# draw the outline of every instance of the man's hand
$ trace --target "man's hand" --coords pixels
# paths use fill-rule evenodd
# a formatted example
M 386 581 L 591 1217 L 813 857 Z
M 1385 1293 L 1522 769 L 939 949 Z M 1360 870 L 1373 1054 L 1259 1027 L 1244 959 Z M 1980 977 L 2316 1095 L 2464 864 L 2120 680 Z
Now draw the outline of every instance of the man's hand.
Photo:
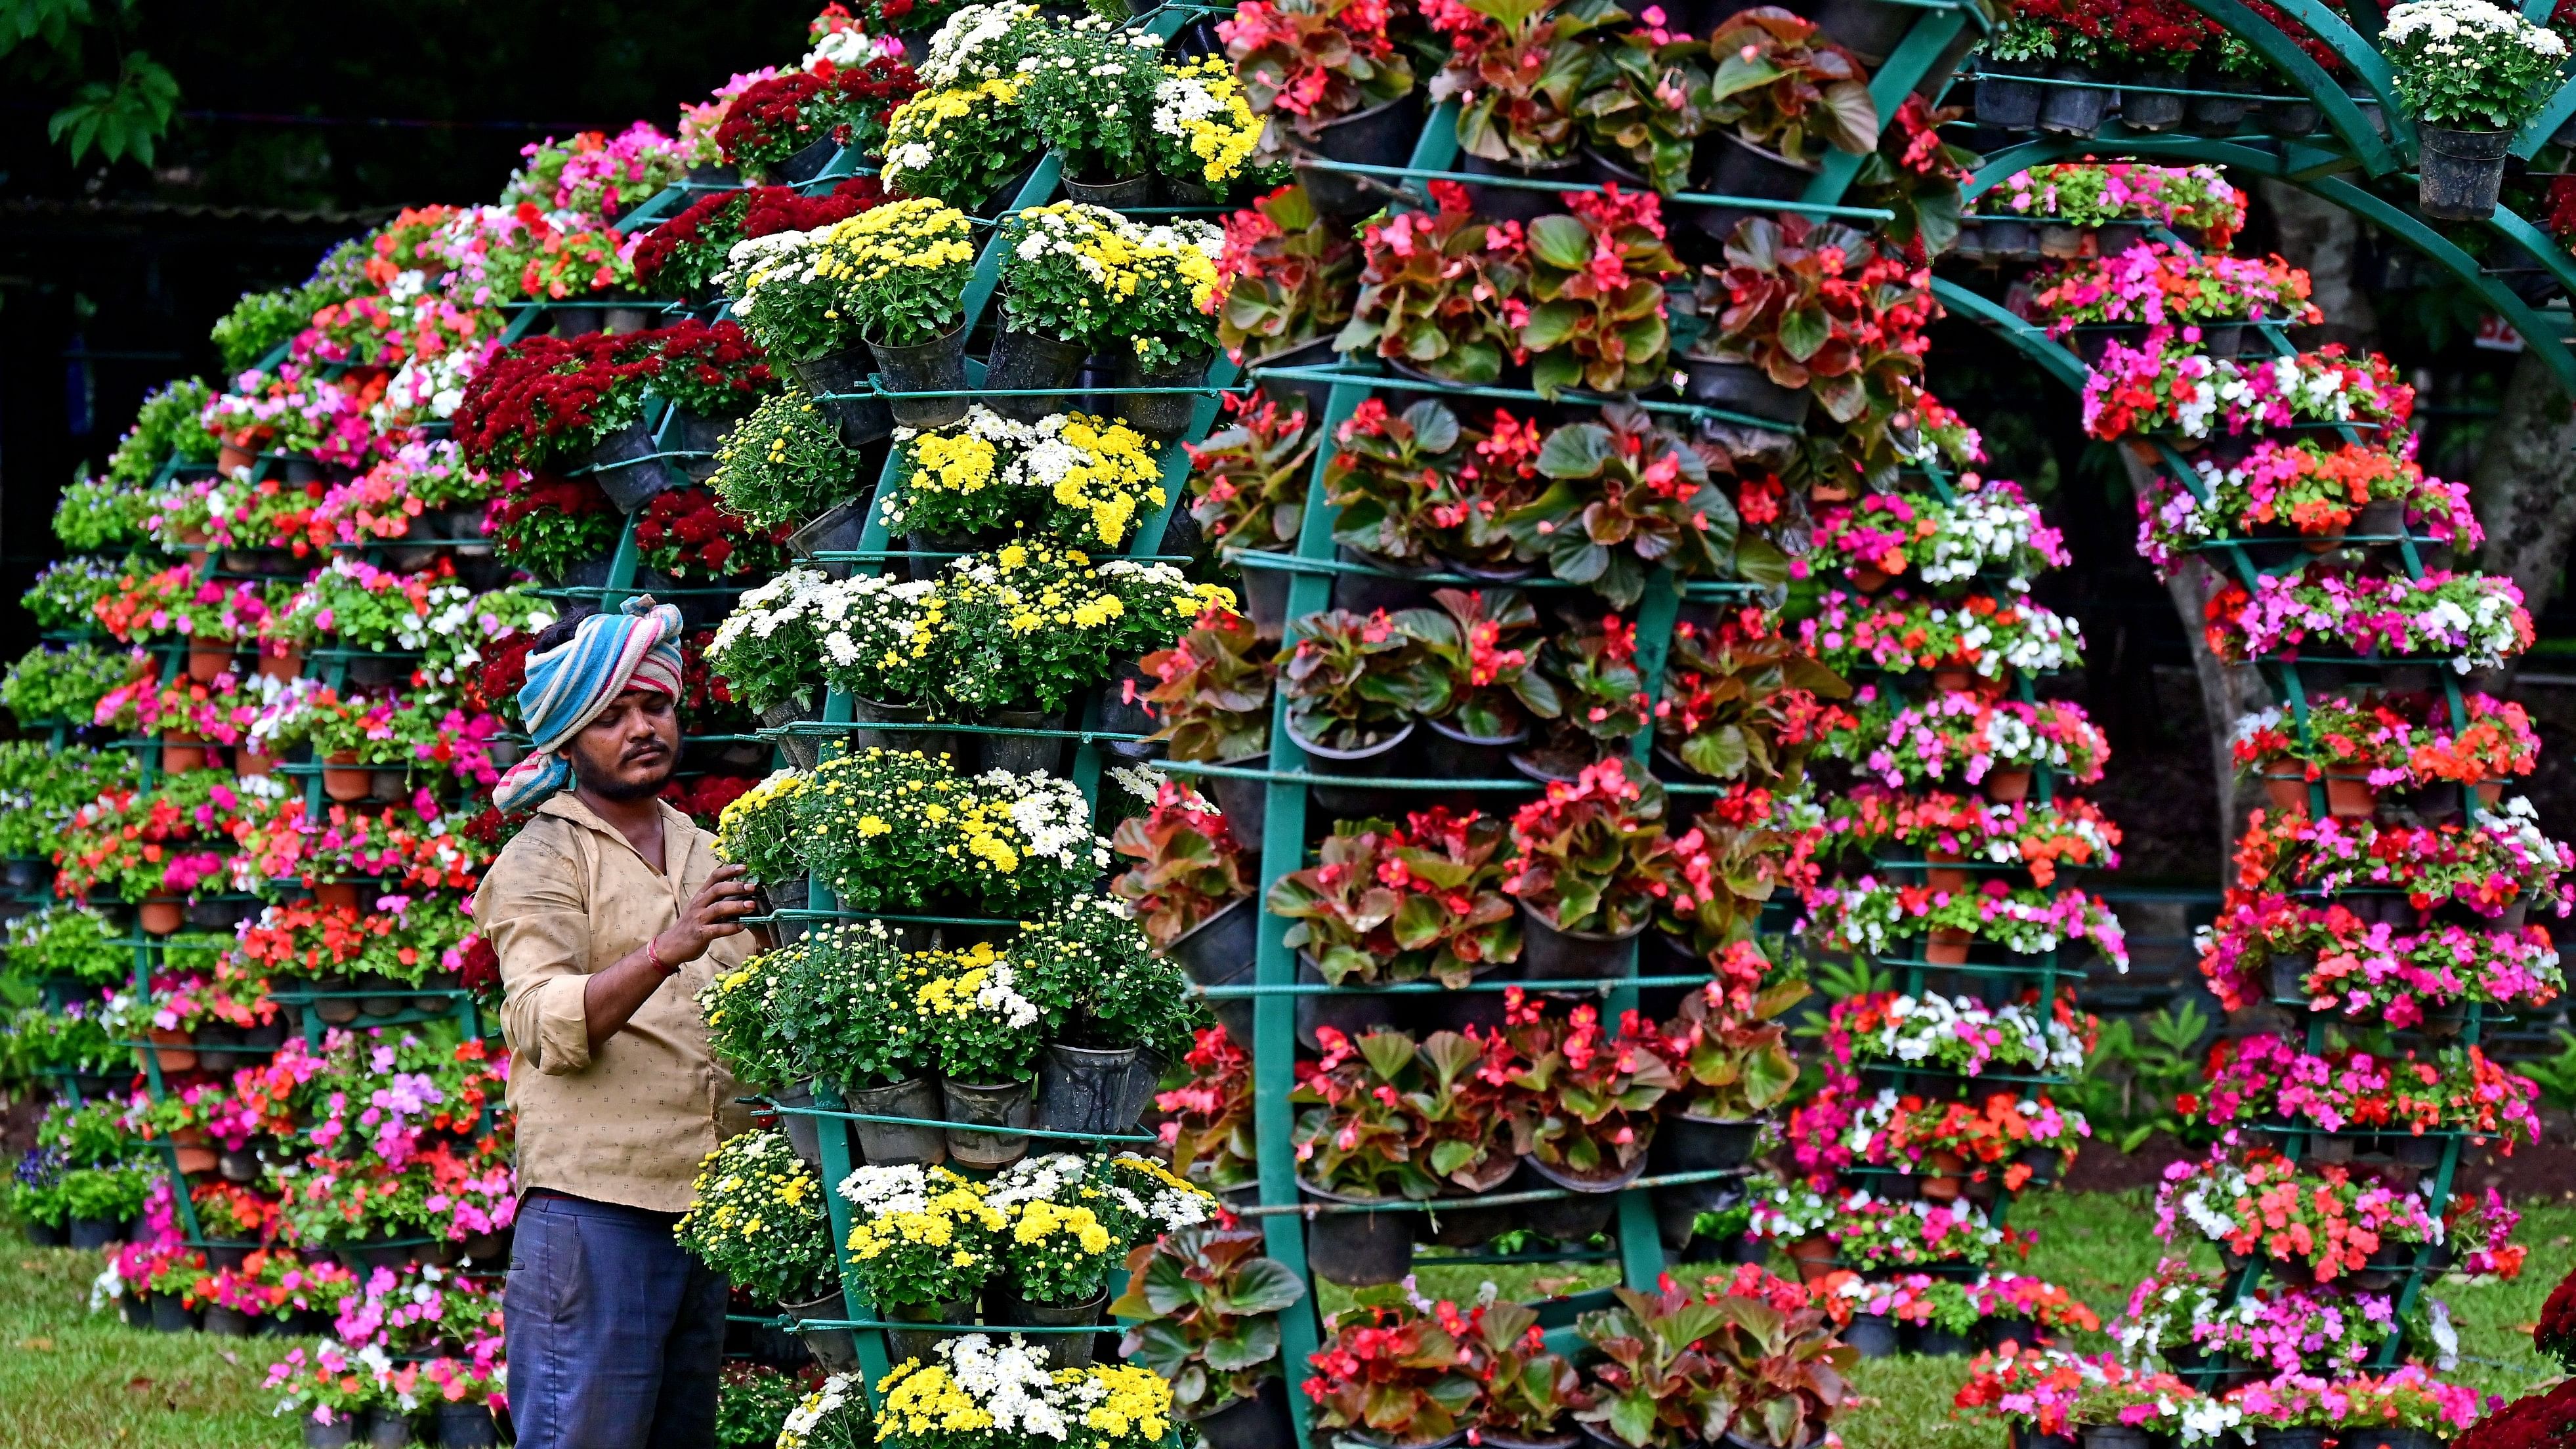
M 666 970 L 675 970 L 700 956 L 716 940 L 734 935 L 745 929 L 740 919 L 760 910 L 755 886 L 745 878 L 744 868 L 738 864 L 725 864 L 718 867 L 673 924 L 654 939 L 654 954 Z

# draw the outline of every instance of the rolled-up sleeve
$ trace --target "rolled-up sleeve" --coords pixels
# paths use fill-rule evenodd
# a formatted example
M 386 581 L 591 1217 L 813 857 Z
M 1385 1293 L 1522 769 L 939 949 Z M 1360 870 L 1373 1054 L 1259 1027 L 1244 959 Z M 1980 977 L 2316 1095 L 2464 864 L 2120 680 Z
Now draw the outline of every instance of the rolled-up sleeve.
M 497 952 L 503 987 L 502 1026 L 509 1046 L 528 1057 L 545 1076 L 582 1072 L 591 1065 L 584 996 L 589 971 L 590 913 L 586 897 L 588 873 L 572 838 L 577 829 L 558 819 L 540 816 L 511 841 L 486 874 L 476 898 L 475 923 Z

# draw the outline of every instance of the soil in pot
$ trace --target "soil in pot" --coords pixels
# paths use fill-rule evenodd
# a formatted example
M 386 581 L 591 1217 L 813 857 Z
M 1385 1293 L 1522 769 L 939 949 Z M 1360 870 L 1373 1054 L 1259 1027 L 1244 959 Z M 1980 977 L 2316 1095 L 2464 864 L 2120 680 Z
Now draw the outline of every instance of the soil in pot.
M 1413 1238 L 1409 1210 L 1375 1212 L 1325 1212 L 1311 1219 L 1306 1228 L 1308 1267 L 1316 1275 L 1343 1286 L 1358 1287 L 1400 1281 L 1411 1272 Z M 1356 1198 L 1326 1191 L 1300 1180 L 1299 1189 L 1307 1199 L 1336 1204 L 1366 1204 L 1399 1200 Z

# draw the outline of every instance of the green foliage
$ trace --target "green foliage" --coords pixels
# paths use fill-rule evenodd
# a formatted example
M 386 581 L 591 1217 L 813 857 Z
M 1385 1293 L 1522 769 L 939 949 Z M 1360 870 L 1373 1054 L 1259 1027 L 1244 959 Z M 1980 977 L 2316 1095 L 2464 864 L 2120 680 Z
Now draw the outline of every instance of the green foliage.
M 62 830 L 74 812 L 109 789 L 134 782 L 133 752 L 119 750 L 55 749 L 41 740 L 17 740 L 0 743 L 0 855 L 15 857 L 49 857 L 60 846 Z
M 250 370 L 278 346 L 289 341 L 309 325 L 316 307 L 302 288 L 246 293 L 212 327 L 210 338 L 222 356 L 228 375 Z
M 679 1246 L 761 1302 L 805 1302 L 819 1296 L 833 1284 L 834 1268 L 824 1186 L 794 1153 L 782 1131 L 767 1129 L 743 1133 L 728 1139 L 706 1158 L 695 1181 L 691 1208 L 674 1227 Z
M 857 480 L 857 459 L 840 441 L 838 430 L 807 395 L 793 389 L 770 396 L 723 438 L 710 485 L 726 508 L 760 529 L 801 522 L 853 494 Z
M 2061 1100 L 2083 1112 L 2095 1129 L 2095 1136 L 2122 1153 L 2133 1152 L 2159 1129 L 2189 1144 L 2208 1142 L 2215 1135 L 2206 1125 L 2177 1113 L 2176 1096 L 2196 1089 L 2204 1078 L 2204 1046 L 2213 1024 L 2196 1000 L 2186 998 L 2146 1019 L 2146 1040 L 2142 1043 L 2127 1019 L 2113 1018 L 2103 1024 L 2098 1048 L 2087 1060 L 2084 1077 L 2060 1090 Z
M 796 1380 L 770 1367 L 745 1361 L 727 1362 L 720 1378 L 715 1433 L 716 1443 L 724 1449 L 772 1449 L 786 1420 L 803 1397 Z
M 129 158 L 148 166 L 153 163 L 156 145 L 168 127 L 180 96 L 176 78 L 144 51 L 126 52 L 114 82 L 92 81 L 81 87 L 72 103 L 56 111 L 48 121 L 48 139 L 64 144 L 76 166 L 95 151 L 101 161 L 111 164 Z
M 175 456 L 186 462 L 211 463 L 218 455 L 218 441 L 204 426 L 199 416 L 213 394 L 208 384 L 194 377 L 174 379 L 147 395 L 137 410 L 135 422 L 110 455 L 105 476 L 110 481 L 140 491 L 154 482 L 164 464 Z M 64 534 L 65 542 L 77 548 L 100 546 L 81 544 Z M 139 500 L 131 505 L 139 510 L 149 505 Z
M 1160 955 L 1125 908 L 1105 898 L 1090 896 L 1075 899 L 1059 919 L 1025 928 L 1011 943 L 1008 952 L 1020 989 L 1042 1012 L 1048 1039 L 1092 1049 L 1115 1050 L 1142 1045 L 1174 1059 L 1188 1050 L 1195 1030 L 1207 1021 L 1206 1010 L 1190 996 L 1188 980 L 1178 965 Z
M 0 707 L 5 707 L 24 728 L 59 719 L 79 726 L 91 722 L 99 700 L 135 674 L 134 656 L 81 643 L 58 649 L 35 648 L 19 658 L 0 679 Z
M 2397 94 L 2409 113 L 2427 124 L 2468 129 L 2513 129 L 2541 109 L 2568 53 L 2566 42 L 2549 28 L 2484 0 L 2416 0 L 2392 8 L 2379 40 L 2395 75 Z
M 1261 1379 L 1279 1374 L 1279 1314 L 1304 1297 L 1304 1284 L 1285 1266 L 1261 1254 L 1263 1236 L 1257 1229 L 1199 1226 L 1167 1234 L 1131 1254 L 1126 1290 L 1110 1307 L 1111 1314 L 1130 1323 L 1120 1354 L 1170 1381 L 1176 1408 L 1196 1418 L 1257 1391 Z

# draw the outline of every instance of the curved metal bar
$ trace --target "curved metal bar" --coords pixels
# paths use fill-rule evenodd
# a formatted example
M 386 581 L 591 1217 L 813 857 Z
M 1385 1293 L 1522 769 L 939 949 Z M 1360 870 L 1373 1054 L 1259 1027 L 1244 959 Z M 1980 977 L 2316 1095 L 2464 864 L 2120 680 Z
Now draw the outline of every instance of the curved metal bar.
M 2086 369 L 2074 355 L 2044 335 L 2041 330 L 1993 300 L 1937 275 L 1932 282 L 1933 295 L 1944 307 L 1980 321 L 2065 386 L 2080 392 L 2086 382 Z
M 2319 107 L 2325 121 L 2367 173 L 2379 177 L 2405 168 L 2415 153 L 2414 128 L 2394 101 L 2389 71 L 2374 47 L 2318 0 L 2278 0 L 2279 7 L 2336 50 L 2372 90 L 2392 131 L 2385 141 L 2338 83 L 2279 29 L 2236 0 L 2188 0 L 2197 9 L 2256 50 Z
M 2150 159 L 2172 158 L 2204 162 L 2290 182 L 2382 228 L 2463 282 L 2522 335 L 2527 345 L 2540 353 L 2571 395 L 2576 395 L 2576 356 L 2542 317 L 2456 245 L 2412 213 L 2340 177 L 2300 174 L 2281 156 L 2247 146 L 2187 136 L 2139 137 L 2122 143 L 2130 154 Z M 2037 141 L 1996 154 L 1962 189 L 1969 199 L 2019 170 L 2066 156 L 2072 146 L 2062 138 Z M 2499 211 L 2495 229 L 2533 252 L 2565 284 L 2576 281 L 2576 262 L 2511 213 Z
M 2560 127 L 2576 117 L 2576 76 L 2571 76 L 2552 96 L 2539 112 L 2524 124 L 2511 148 L 2511 155 L 2527 160 L 2534 156 Z M 2543 20 L 2551 0 L 2533 0 L 2544 8 Z
M 1960 9 L 1928 14 L 1918 20 L 1871 81 L 1869 91 L 1879 117 L 1882 134 L 1905 99 L 1925 77 L 1968 22 Z M 1866 156 L 1837 151 L 1825 159 L 1821 173 L 1807 185 L 1799 200 L 1822 205 L 1838 204 Z
M 2571 255 L 2566 246 L 2508 208 L 2499 206 L 2487 224 L 2500 235 L 2518 244 L 2546 270 L 2571 297 L 2576 297 L 2576 255 Z

